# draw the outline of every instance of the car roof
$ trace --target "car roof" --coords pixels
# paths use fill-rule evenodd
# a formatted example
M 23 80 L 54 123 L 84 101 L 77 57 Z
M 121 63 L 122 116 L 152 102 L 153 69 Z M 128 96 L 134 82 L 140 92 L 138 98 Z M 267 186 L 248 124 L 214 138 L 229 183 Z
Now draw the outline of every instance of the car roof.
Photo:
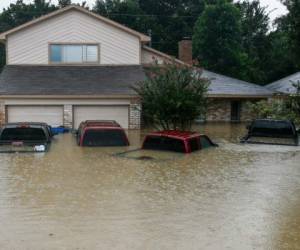
M 113 120 L 87 120 L 82 123 L 83 128 L 120 128 L 121 130 L 122 126 L 121 128 L 120 124 Z
M 272 124 L 277 123 L 283 123 L 291 125 L 295 124 L 293 122 L 289 120 L 277 119 L 256 119 L 253 121 L 253 125 L 254 124 L 261 122 L 274 123 Z
M 179 139 L 187 139 L 201 136 L 202 134 L 196 132 L 190 131 L 186 131 L 168 130 L 164 130 L 162 131 L 157 131 L 149 133 L 147 136 L 162 136 Z
M 7 123 L 2 127 L 13 127 L 28 126 L 35 126 L 42 127 L 49 126 L 49 125 L 45 123 L 31 122 L 16 122 L 14 123 Z
M 264 118 L 266 119 L 256 119 L 253 121 L 260 121 L 275 122 L 286 122 L 290 123 L 291 121 L 290 120 L 276 119 L 270 119 Z

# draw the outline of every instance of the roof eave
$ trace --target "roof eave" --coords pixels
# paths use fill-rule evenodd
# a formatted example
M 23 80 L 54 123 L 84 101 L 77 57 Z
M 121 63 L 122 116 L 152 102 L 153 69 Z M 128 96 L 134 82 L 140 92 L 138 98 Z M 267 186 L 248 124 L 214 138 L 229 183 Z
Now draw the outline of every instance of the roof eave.
M 120 95 L 122 94 L 116 95 L 113 94 L 109 95 L 1 95 L 0 93 L 0 99 L 139 99 L 141 98 L 137 95 Z
M 245 99 L 264 99 L 271 98 L 272 96 L 272 94 L 264 95 L 260 95 L 254 94 L 256 95 L 239 94 L 212 94 L 208 93 L 208 97 L 211 98 L 230 98 L 234 99 L 238 98 Z

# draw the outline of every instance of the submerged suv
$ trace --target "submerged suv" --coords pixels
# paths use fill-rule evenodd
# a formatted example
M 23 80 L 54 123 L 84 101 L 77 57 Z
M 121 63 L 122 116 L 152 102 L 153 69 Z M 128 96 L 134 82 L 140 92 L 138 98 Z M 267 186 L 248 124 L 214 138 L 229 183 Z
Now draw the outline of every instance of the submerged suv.
M 184 131 L 166 130 L 164 131 L 152 132 L 145 137 L 143 144 L 142 149 L 163 150 L 176 152 L 189 153 L 210 147 L 218 146 L 214 143 L 205 135 L 194 132 Z
M 0 131 L 0 152 L 3 151 L 46 151 L 53 135 L 52 135 L 51 131 L 50 126 L 44 123 L 29 123 L 23 122 L 25 123 L 9 123 L 2 127 Z
M 293 122 L 286 120 L 262 119 L 255 119 L 248 127 L 247 125 L 248 133 L 246 136 L 242 138 L 241 143 L 251 143 L 270 144 L 289 145 L 293 145 L 298 146 L 299 142 L 299 137 L 298 132 Z
M 88 120 L 81 123 L 78 129 L 77 134 L 77 144 L 80 146 L 87 146 L 91 147 L 102 146 L 129 146 L 129 142 L 126 134 L 124 129 L 115 121 L 103 120 Z

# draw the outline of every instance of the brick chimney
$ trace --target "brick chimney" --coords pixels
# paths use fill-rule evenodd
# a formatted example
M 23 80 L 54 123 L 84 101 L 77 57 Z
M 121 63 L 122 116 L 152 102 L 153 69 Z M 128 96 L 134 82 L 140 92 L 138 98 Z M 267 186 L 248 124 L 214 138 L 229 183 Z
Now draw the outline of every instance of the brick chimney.
M 180 60 L 186 63 L 191 65 L 193 64 L 192 49 L 192 40 L 189 38 L 184 38 L 183 40 L 179 42 L 178 47 L 179 47 L 179 51 L 178 56 L 179 54 L 179 60 Z

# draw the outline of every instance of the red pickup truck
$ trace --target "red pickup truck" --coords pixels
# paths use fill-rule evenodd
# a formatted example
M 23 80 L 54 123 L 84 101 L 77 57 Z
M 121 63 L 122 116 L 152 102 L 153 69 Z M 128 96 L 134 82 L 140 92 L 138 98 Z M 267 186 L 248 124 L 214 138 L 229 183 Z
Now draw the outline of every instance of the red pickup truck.
M 81 123 L 78 129 L 77 134 L 77 144 L 80 146 L 87 146 L 91 147 L 104 146 L 129 146 L 129 141 L 126 134 L 124 129 L 115 121 L 101 120 L 89 120 Z
M 143 144 L 142 149 L 163 150 L 170 151 L 186 153 L 190 153 L 194 151 L 200 150 L 205 148 L 217 146 L 218 145 L 214 143 L 205 135 L 194 132 L 186 131 L 164 130 L 166 131 L 161 131 L 153 132 L 147 135 L 144 140 Z

